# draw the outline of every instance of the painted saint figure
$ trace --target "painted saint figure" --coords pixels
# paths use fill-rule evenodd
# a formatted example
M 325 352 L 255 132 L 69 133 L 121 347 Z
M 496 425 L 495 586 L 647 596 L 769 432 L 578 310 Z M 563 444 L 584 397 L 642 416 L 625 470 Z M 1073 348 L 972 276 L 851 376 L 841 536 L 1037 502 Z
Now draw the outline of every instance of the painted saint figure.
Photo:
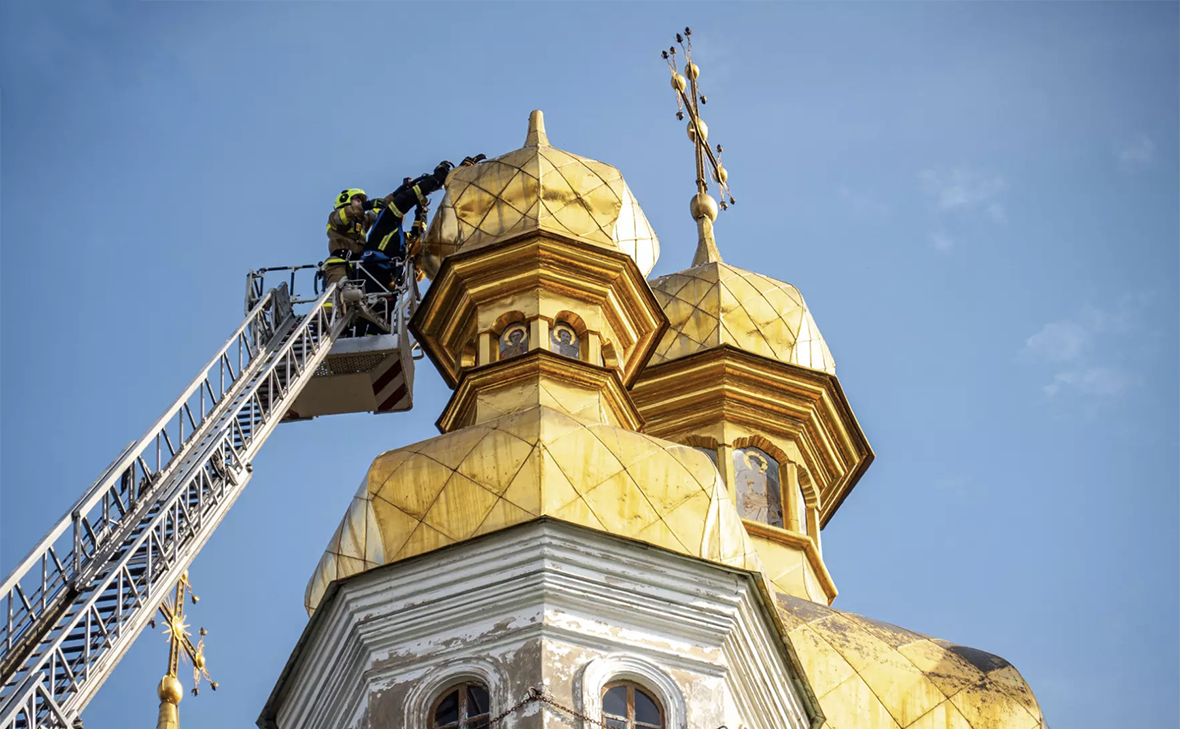
M 555 353 L 575 359 L 580 358 L 579 344 L 576 332 L 570 325 L 558 321 L 550 332 L 550 350 Z
M 734 450 L 734 461 L 738 510 L 743 518 L 781 528 L 784 527 L 781 489 L 779 482 L 778 463 L 767 454 L 759 449 L 751 447 Z
M 529 337 L 527 327 L 523 324 L 518 323 L 507 326 L 500 337 L 500 360 L 524 354 L 529 348 Z

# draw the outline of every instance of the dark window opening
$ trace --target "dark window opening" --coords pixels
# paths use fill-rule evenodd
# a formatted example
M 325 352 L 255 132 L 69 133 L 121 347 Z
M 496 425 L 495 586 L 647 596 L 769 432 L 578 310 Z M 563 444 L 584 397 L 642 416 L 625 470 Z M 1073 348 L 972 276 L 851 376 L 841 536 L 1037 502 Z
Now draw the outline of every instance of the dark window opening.
M 612 729 L 663 729 L 664 722 L 662 709 L 656 700 L 643 688 L 631 682 L 626 682 L 608 685 L 603 694 L 603 722 Z
M 480 683 L 463 683 L 448 690 L 437 700 L 431 713 L 430 729 L 482 729 L 488 726 L 490 715 L 490 703 L 488 689 Z

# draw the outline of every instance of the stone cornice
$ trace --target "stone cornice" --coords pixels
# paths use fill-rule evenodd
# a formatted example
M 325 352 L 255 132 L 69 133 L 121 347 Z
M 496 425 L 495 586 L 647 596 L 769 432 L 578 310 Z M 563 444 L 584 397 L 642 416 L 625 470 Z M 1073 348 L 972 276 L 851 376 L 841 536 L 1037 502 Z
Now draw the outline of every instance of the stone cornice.
M 873 452 L 854 415 L 837 378 L 825 372 L 792 365 L 745 352 L 727 344 L 647 368 L 630 392 L 646 422 L 648 434 L 674 441 L 723 421 L 747 425 L 796 442 L 821 489 L 821 524 L 826 524 L 874 459 Z

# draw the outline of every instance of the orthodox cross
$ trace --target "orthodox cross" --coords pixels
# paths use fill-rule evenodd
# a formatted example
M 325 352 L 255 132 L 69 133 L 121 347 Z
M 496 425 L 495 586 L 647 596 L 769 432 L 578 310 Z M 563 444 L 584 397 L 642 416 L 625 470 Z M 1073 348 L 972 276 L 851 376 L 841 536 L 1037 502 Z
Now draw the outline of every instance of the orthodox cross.
M 693 262 L 694 266 L 709 262 L 722 262 L 712 230 L 718 213 L 718 202 L 708 194 L 709 183 L 705 176 L 707 170 L 720 189 L 720 207 L 723 211 L 736 202 L 727 185 L 728 174 L 721 161 L 722 146 L 717 144 L 715 150 L 707 144 L 708 127 L 700 116 L 699 107 L 707 103 L 707 98 L 701 92 L 699 84 L 700 69 L 692 60 L 691 29 L 686 27 L 683 35 L 677 32 L 676 40 L 685 58 L 684 75 L 678 71 L 676 45 L 661 53 L 671 72 L 671 85 L 675 92 L 678 109 L 676 117 L 682 121 L 687 113 L 689 119 L 687 131 L 695 151 L 697 192 L 690 203 L 690 211 L 698 226 L 698 246 Z
M 209 682 L 212 689 L 216 691 L 219 685 L 212 680 L 206 666 L 204 651 L 204 637 L 208 633 L 203 627 L 199 629 L 200 638 L 195 646 L 192 642 L 184 616 L 185 598 L 190 597 L 193 604 L 199 603 L 199 598 L 192 590 L 186 570 L 177 582 L 174 596 L 166 597 L 159 607 L 159 612 L 163 619 L 165 635 L 169 642 L 170 648 L 167 677 L 177 678 L 181 655 L 192 663 L 194 685 L 192 691 L 193 695 L 199 694 L 199 685 L 202 677 Z

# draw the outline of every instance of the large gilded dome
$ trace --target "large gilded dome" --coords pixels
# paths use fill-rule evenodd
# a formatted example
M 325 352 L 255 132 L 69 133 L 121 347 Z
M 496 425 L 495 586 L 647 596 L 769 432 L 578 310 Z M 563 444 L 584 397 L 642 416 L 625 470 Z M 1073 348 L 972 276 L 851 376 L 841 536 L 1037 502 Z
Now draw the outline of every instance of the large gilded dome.
M 621 251 L 633 258 L 645 277 L 652 269 L 659 255 L 659 240 L 617 168 L 549 146 L 541 111 L 533 111 L 525 147 L 473 166 L 455 169 L 448 178 L 444 198 L 426 234 L 419 265 L 433 279 L 446 256 L 530 231 L 548 231 Z
M 779 593 L 776 608 L 826 718 L 820 729 L 1047 729 L 1041 710 L 1028 684 L 1015 667 L 1002 658 L 983 651 L 916 633 L 910 630 Z
M 835 362 L 800 292 L 790 284 L 717 261 L 710 261 L 686 270 L 655 279 L 649 283 L 670 323 L 648 366 L 684 357 L 693 353 L 726 345 L 783 362 L 835 374 Z
M 330 582 L 541 517 L 554 518 L 659 546 L 679 553 L 746 570 L 761 571 L 761 564 L 717 469 L 706 455 L 692 448 L 601 423 L 590 422 L 541 406 L 384 453 L 374 460 L 306 589 L 305 605 L 313 613 Z

